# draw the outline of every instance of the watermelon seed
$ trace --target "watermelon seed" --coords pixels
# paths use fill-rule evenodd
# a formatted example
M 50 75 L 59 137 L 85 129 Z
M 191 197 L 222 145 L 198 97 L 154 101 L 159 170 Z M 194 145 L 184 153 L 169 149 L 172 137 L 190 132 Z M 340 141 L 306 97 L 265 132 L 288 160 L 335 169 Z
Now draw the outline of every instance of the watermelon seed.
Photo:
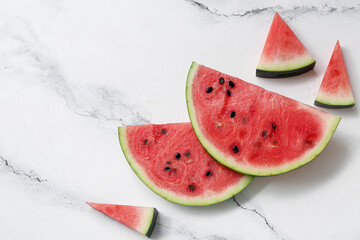
M 309 140 L 305 140 L 307 141 L 304 143 L 311 145 L 313 143 Z
M 224 83 L 224 78 L 221 77 L 219 80 L 219 83 L 222 84 Z
M 161 131 L 161 132 L 163 135 L 167 133 L 167 131 L 164 127 Z
M 229 81 L 228 83 L 230 87 L 233 87 L 231 88 L 235 87 L 235 84 L 231 81 Z
M 230 98 L 231 94 L 230 90 L 227 90 L 227 94 Z
M 145 145 L 149 142 L 148 141 L 146 138 L 143 142 L 144 146 Z
M 187 157 L 188 157 L 192 154 L 190 152 L 186 152 L 185 155 Z
M 233 145 L 232 149 L 234 153 L 238 153 L 239 151 L 238 147 L 234 145 Z
M 182 154 L 178 153 L 175 155 L 176 159 L 180 159 L 181 155 Z
M 265 131 L 263 131 L 262 134 L 263 137 L 266 137 L 267 136 L 267 132 Z
M 207 171 L 206 174 L 206 176 L 211 176 L 212 174 L 212 172 L 211 171 Z
M 194 191 L 195 190 L 195 186 L 193 185 L 189 185 L 189 187 L 190 191 Z
M 169 167 L 165 167 L 164 170 L 166 171 L 170 171 L 172 169 Z
M 235 110 L 234 112 L 233 110 L 230 114 L 230 117 L 233 118 L 236 116 Z
M 275 123 L 272 123 L 272 127 L 273 127 L 275 131 L 276 127 Z
M 212 87 L 208 87 L 206 90 L 207 93 L 211 93 L 213 89 Z

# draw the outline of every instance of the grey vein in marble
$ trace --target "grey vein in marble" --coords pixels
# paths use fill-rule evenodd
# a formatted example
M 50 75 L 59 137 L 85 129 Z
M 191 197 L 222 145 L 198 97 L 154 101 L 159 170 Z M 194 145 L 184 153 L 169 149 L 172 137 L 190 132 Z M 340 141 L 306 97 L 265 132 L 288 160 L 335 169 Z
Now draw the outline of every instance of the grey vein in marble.
M 15 174 L 29 179 L 32 180 L 39 182 L 39 183 L 47 181 L 47 179 L 42 179 L 36 175 L 33 171 L 31 171 L 28 173 L 22 170 L 15 167 L 9 163 L 9 161 L 2 156 L 0 154 L 0 159 L 3 163 L 3 167 L 8 169 L 11 172 Z
M 55 92 L 58 96 L 64 99 L 66 105 L 71 111 L 77 115 L 94 119 L 106 125 L 110 122 L 113 122 L 107 129 L 115 130 L 118 124 L 122 125 L 145 124 L 150 122 L 147 118 L 134 109 L 133 103 L 129 102 L 128 98 L 119 91 L 99 86 L 88 87 L 84 87 L 72 85 L 67 81 L 58 63 L 52 58 L 45 54 L 46 48 L 41 44 L 29 25 L 25 19 L 17 18 L 17 26 L 13 27 L 5 23 L 0 26 L 0 30 L 3 36 L 13 43 L 13 49 L 6 51 L 2 56 L 6 63 L 2 67 L 3 73 L 17 76 L 18 79 L 30 81 L 38 81 L 44 86 Z
M 285 238 L 280 236 L 278 232 L 276 231 L 274 227 L 269 221 L 266 217 L 257 210 L 254 207 L 253 209 L 245 207 L 238 202 L 235 196 L 232 196 L 233 200 L 236 204 L 239 207 L 244 210 L 249 211 L 253 213 L 263 219 L 267 227 L 276 235 L 282 239 L 286 239 Z
M 339 13 L 350 12 L 359 12 L 360 8 L 358 4 L 342 7 L 338 6 L 333 6 L 327 3 L 326 2 L 319 6 L 303 5 L 295 5 L 287 7 L 283 7 L 282 5 L 278 4 L 271 3 L 271 6 L 256 7 L 252 7 L 248 8 L 244 3 L 240 9 L 230 11 L 220 10 L 216 7 L 211 7 L 203 2 L 195 0 L 184 0 L 195 6 L 201 10 L 209 13 L 215 16 L 228 18 L 235 17 L 242 17 L 258 15 L 262 13 L 273 13 L 277 12 L 281 14 L 285 18 L 289 19 L 293 19 L 297 17 L 302 14 L 309 13 L 326 14 L 330 14 L 335 12 Z M 218 6 L 221 7 L 221 5 Z
M 197 233 L 196 231 L 192 230 L 187 226 L 179 224 L 175 224 L 176 226 L 175 225 L 171 223 L 171 219 L 169 217 L 165 217 L 162 213 L 156 224 L 157 226 L 154 233 L 154 238 L 156 239 L 158 234 L 169 236 L 170 233 L 182 236 L 184 239 L 191 240 L 199 240 L 203 239 L 212 240 L 227 240 L 227 238 L 223 236 L 216 234 L 212 234 L 206 235 Z M 168 223 L 170 222 L 171 224 Z

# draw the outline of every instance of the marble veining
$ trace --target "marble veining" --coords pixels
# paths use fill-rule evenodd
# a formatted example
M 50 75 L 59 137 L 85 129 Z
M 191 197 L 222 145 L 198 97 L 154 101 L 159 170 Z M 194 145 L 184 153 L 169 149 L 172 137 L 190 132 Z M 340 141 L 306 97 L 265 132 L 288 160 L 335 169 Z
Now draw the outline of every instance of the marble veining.
M 279 4 L 270 3 L 266 4 L 266 2 L 256 1 L 260 4 L 255 4 L 251 1 L 247 2 L 248 1 L 243 2 L 227 1 L 231 4 L 223 4 L 227 6 L 232 6 L 236 8 L 236 10 L 232 11 L 226 8 L 222 9 L 222 4 L 218 4 L 217 2 L 213 2 L 208 5 L 208 1 L 185 0 L 198 8 L 216 16 L 229 18 L 230 17 L 241 17 L 258 15 L 264 13 L 270 13 L 272 14 L 276 12 L 280 13 L 285 18 L 292 19 L 302 14 L 309 13 L 326 14 L 335 13 L 333 12 L 340 13 L 348 12 L 355 13 L 360 11 L 360 5 L 354 1 L 351 1 L 343 5 L 333 1 L 323 1 L 320 5 L 318 2 L 307 4 L 299 5 L 283 6 Z M 253 6 L 248 8 L 247 5 Z M 265 6 L 270 5 L 272 6 Z
M 177 119 L 180 106 L 185 106 L 185 99 L 173 99 L 170 93 L 178 93 L 172 87 L 184 86 L 186 73 L 185 64 L 197 59 L 227 66 L 234 73 L 239 66 L 250 69 L 255 61 L 248 56 L 255 55 L 250 45 L 244 50 L 242 45 L 251 42 L 264 44 L 257 39 L 266 37 L 251 29 L 271 20 L 273 13 L 278 11 L 287 21 L 296 21 L 295 27 L 305 29 L 316 21 L 324 25 L 330 20 L 344 42 L 347 58 L 355 98 L 360 86 L 356 81 L 360 75 L 356 69 L 359 53 L 354 45 L 359 39 L 359 34 L 350 30 L 358 27 L 360 4 L 356 1 L 339 1 L 321 0 L 292 3 L 287 1 L 186 0 L 129 2 L 123 1 L 107 1 L 100 4 L 96 1 L 77 3 L 65 0 L 55 2 L 33 1 L 0 3 L 0 200 L 0 225 L 5 227 L 0 232 L 0 239 L 144 239 L 139 235 L 113 223 L 88 207 L 84 201 L 112 202 L 156 206 L 161 213 L 152 239 L 230 240 L 235 239 L 328 239 L 343 236 L 347 239 L 358 239 L 360 235 L 356 229 L 360 222 L 351 212 L 358 212 L 359 189 L 346 183 L 358 180 L 356 176 L 358 149 L 358 128 L 351 128 L 358 120 L 357 108 L 344 112 L 332 112 L 343 116 L 344 126 L 340 126 L 335 136 L 346 142 L 340 150 L 346 150 L 348 159 L 339 171 L 327 171 L 333 150 L 320 156 L 319 162 L 280 177 L 255 179 L 243 192 L 222 203 L 202 208 L 189 208 L 170 203 L 152 193 L 136 177 L 128 166 L 118 145 L 117 126 L 155 123 L 172 115 Z M 320 82 L 329 52 L 317 52 L 319 61 L 315 74 L 309 76 L 317 80 L 311 87 L 306 79 L 301 89 L 311 88 Z M 331 44 L 322 39 L 333 38 L 331 31 L 317 35 L 314 29 L 303 36 L 314 36 L 315 48 L 323 45 L 331 49 Z M 320 181 L 312 175 L 311 167 L 323 172 L 322 176 L 330 175 L 326 181 Z M 92 72 L 102 76 L 96 81 L 82 71 L 97 66 Z M 292 91 L 293 96 L 301 100 L 306 100 L 300 91 Z M 113 72 L 104 66 L 113 62 L 118 64 Z M 330 220 L 330 215 L 340 217 L 345 224 L 340 225 L 337 219 Z M 280 89 L 288 83 L 270 82 Z M 221 34 L 227 36 L 223 42 L 213 36 Z M 87 55 L 87 50 L 102 49 L 93 55 Z M 267 26 L 261 26 L 259 32 L 267 32 Z M 138 91 L 129 81 L 140 84 Z M 105 80 L 112 77 L 117 80 L 110 83 Z M 165 112 L 157 113 L 159 104 Z M 139 96 L 131 95 L 134 88 Z M 304 178 L 310 179 L 311 184 L 306 184 Z M 116 45 L 107 40 L 115 38 Z M 261 86 L 270 83 L 257 81 Z M 161 63 L 161 71 L 154 73 Z M 88 58 L 94 58 L 92 66 Z M 305 229 L 297 229 L 300 223 Z M 344 204 L 334 207 L 340 201 Z M 168 104 L 176 107 L 165 108 Z M 212 55 L 208 49 L 216 51 Z M 78 40 L 81 44 L 71 42 Z

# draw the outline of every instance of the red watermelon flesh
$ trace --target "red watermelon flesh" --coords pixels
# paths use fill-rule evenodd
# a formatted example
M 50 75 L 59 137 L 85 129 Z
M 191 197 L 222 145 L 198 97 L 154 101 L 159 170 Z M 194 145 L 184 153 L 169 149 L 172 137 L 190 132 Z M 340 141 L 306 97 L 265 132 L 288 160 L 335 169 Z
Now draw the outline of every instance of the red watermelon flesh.
M 170 123 L 172 124 L 131 126 L 125 127 L 119 127 L 119 138 L 122 149 L 131 167 L 141 180 L 153 191 L 167 200 L 180 204 L 187 205 L 207 205 L 219 202 L 229 198 L 243 189 L 253 178 L 236 172 L 225 167 L 217 162 L 207 153 L 198 140 L 194 132 L 190 123 Z
M 195 132 L 204 148 L 219 162 L 237 171 L 252 175 L 264 176 L 278 174 L 292 170 L 310 161 L 320 153 L 330 139 L 338 124 L 341 119 L 328 113 L 249 83 L 237 78 L 227 75 L 204 66 L 193 63 L 190 69 L 187 82 L 187 102 L 189 115 Z
M 327 68 L 319 90 L 315 101 L 315 105 L 324 107 L 333 108 L 340 108 L 351 107 L 355 105 L 355 101 L 353 95 L 343 56 L 339 42 L 337 41 L 329 63 Z
M 315 65 L 315 61 L 304 46 L 283 19 L 276 13 L 266 40 L 264 48 L 257 68 L 256 75 L 260 77 L 285 77 L 298 75 L 312 69 Z
M 157 208 L 150 207 L 146 207 L 123 205 L 108 204 L 98 203 L 87 203 L 88 205 L 121 223 L 134 230 L 146 236 L 150 237 L 153 230 L 155 226 L 158 213 Z

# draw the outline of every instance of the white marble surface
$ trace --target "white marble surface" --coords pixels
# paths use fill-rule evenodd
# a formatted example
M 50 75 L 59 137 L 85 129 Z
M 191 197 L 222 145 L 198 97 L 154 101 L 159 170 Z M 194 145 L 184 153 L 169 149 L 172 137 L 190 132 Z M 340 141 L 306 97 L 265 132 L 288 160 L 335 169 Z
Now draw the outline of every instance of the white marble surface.
M 228 240 L 233 239 L 360 239 L 360 160 L 360 130 L 358 105 L 351 109 L 329 111 L 343 118 L 332 140 L 316 160 L 296 171 L 273 177 L 256 178 L 248 187 L 233 199 L 207 207 L 185 207 L 168 202 L 152 192 L 137 178 L 128 165 L 120 149 L 117 137 L 117 125 L 188 121 L 185 99 L 185 82 L 188 69 L 193 60 L 233 75 L 309 104 L 313 102 L 336 40 L 340 40 L 356 100 L 360 102 L 360 47 L 360 4 L 356 1 L 305 0 L 300 2 L 278 1 L 193 0 L 85 1 L 70 1 L 20 0 L 16 1 L 0 1 L 0 224 L 0 239 L 146 239 L 139 234 L 103 216 L 85 205 L 85 201 L 116 203 L 157 207 L 160 213 L 158 224 L 153 234 L 154 239 Z M 275 10 L 281 14 L 317 61 L 315 70 L 297 77 L 286 79 L 260 79 L 255 77 L 255 69 Z

